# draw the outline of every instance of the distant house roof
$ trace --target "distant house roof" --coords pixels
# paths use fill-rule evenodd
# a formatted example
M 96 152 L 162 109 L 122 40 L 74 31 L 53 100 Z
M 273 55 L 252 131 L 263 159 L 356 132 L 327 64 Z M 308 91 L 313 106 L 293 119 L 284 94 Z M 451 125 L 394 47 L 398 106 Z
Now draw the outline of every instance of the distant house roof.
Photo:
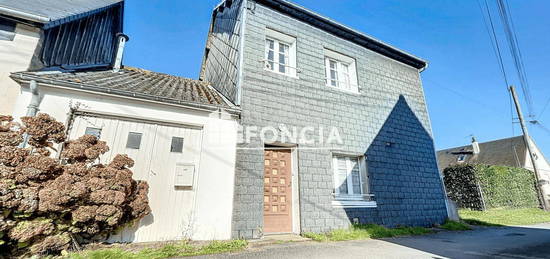
M 226 102 L 218 92 L 206 82 L 135 68 L 126 67 L 115 73 L 111 70 L 103 71 L 59 72 L 22 72 L 12 73 L 11 78 L 20 83 L 27 82 L 31 80 L 41 83 L 57 86 L 130 97 L 174 104 L 196 106 L 202 106 L 226 108 L 233 108 L 233 106 Z
M 374 38 L 364 33 L 360 32 L 340 23 L 316 13 L 310 10 L 286 0 L 256 0 L 256 2 L 285 14 L 340 37 L 350 41 L 388 57 L 401 62 L 418 69 L 424 69 L 427 65 L 427 61 L 406 52 Z
M 21 19 L 30 21 L 41 24 L 49 24 L 53 22 L 59 22 L 63 20 L 70 20 L 76 16 L 80 16 L 102 10 L 112 5 L 122 2 L 124 0 L 0 0 L 0 14 L 15 17 Z
M 522 136 L 515 137 L 497 140 L 483 143 L 479 143 L 480 149 L 480 154 L 473 154 L 472 146 L 470 145 L 458 147 L 442 150 L 437 152 L 439 167 L 442 170 L 452 165 L 463 163 L 472 163 L 492 165 L 498 165 L 516 167 L 525 167 L 526 151 L 526 147 Z M 465 155 L 463 162 L 458 162 L 458 156 Z

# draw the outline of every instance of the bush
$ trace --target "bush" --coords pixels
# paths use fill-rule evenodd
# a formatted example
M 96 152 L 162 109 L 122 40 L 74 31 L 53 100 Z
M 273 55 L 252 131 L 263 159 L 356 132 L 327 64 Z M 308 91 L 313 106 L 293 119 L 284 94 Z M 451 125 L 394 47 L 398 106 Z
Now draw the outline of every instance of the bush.
M 459 208 L 466 208 L 476 210 L 482 210 L 496 208 L 534 208 L 539 206 L 534 174 L 530 171 L 525 169 L 501 166 L 477 165 L 466 164 L 453 166 L 447 168 L 443 171 L 445 184 L 449 198 L 456 202 Z
M 23 125 L 13 122 L 12 116 L 0 116 L 0 212 L 0 251 L 14 255 L 29 254 L 56 254 L 69 248 L 72 244 L 105 238 L 109 234 L 124 225 L 139 219 L 150 213 L 147 196 L 148 186 L 146 182 L 132 180 L 132 173 L 128 168 L 133 166 L 134 161 L 125 155 L 118 155 L 107 165 L 96 162 L 100 156 L 109 150 L 106 143 L 90 135 L 85 135 L 76 140 L 66 141 L 65 126 L 46 114 L 40 114 L 35 117 L 21 117 Z M 50 157 L 51 151 L 56 143 L 64 147 L 59 159 Z M 30 147 L 26 148 L 17 147 L 26 138 Z

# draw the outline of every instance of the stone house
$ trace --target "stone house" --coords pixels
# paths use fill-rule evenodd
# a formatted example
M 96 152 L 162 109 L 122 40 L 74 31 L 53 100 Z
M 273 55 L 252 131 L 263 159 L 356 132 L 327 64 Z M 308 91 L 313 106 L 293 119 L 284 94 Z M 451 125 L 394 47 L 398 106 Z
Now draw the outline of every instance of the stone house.
M 421 81 L 420 73 L 427 67 L 426 61 L 316 13 L 284 0 L 224 0 L 213 10 L 211 26 L 203 60 L 200 79 L 211 83 L 222 94 L 242 109 L 240 121 L 245 137 L 237 147 L 237 157 L 232 232 L 233 238 L 258 238 L 265 234 L 282 233 L 320 232 L 348 226 L 352 223 L 375 223 L 390 226 L 406 225 L 425 226 L 443 222 L 448 216 L 444 188 L 437 164 L 432 132 Z M 300 138 L 288 138 L 289 132 L 299 132 Z M 340 141 L 328 141 L 335 136 Z

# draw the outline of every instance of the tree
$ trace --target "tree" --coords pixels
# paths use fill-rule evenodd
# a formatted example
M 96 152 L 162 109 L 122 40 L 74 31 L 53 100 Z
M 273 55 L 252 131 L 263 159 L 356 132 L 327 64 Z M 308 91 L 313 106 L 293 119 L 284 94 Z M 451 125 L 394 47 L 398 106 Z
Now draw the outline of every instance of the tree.
M 126 155 L 118 155 L 108 164 L 99 163 L 99 157 L 110 149 L 105 143 L 90 135 L 84 135 L 76 140 L 66 141 L 66 134 L 64 125 L 46 114 L 39 114 L 34 117 L 21 117 L 22 125 L 13 121 L 11 116 L 0 116 L 0 213 L 0 251 L 6 251 L 12 255 L 27 254 L 56 254 L 80 243 L 102 239 L 124 226 L 140 219 L 150 213 L 147 196 L 149 187 L 145 181 L 133 181 L 131 168 L 135 162 Z M 56 151 L 53 144 L 61 144 L 62 150 L 59 159 L 51 157 L 51 150 Z M 30 147 L 24 148 L 18 147 L 25 139 Z

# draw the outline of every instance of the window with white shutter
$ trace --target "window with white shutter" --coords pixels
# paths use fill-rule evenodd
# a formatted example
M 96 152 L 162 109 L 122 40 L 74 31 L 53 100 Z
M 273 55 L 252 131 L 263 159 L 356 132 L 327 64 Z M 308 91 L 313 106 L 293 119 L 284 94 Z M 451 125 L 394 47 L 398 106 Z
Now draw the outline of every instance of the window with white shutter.
M 376 203 L 373 199 L 373 195 L 369 193 L 368 183 L 368 179 L 365 156 L 352 156 L 334 155 L 333 158 L 334 180 L 334 198 L 333 205 L 335 206 L 351 208 L 370 207 L 375 207 Z

